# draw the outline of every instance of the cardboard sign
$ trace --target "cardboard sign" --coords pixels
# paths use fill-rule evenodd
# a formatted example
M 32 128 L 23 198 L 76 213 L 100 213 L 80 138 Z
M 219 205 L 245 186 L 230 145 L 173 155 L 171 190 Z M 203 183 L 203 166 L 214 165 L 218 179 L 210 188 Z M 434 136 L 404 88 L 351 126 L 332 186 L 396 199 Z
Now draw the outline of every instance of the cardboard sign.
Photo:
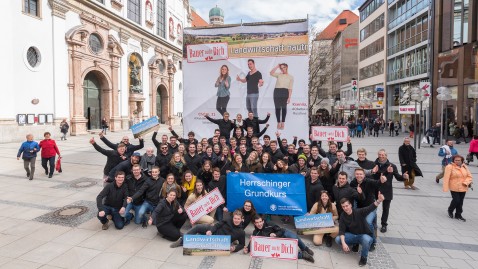
M 298 240 L 289 238 L 282 238 L 266 237 L 252 236 L 250 244 L 250 255 L 253 257 L 270 258 L 288 260 L 297 260 L 298 256 Z
M 230 255 L 231 239 L 231 235 L 194 235 L 184 234 L 183 241 L 183 255 L 200 256 L 225 256 Z
M 328 141 L 345 142 L 347 141 L 348 133 L 348 127 L 344 126 L 313 126 L 312 129 L 312 140 L 317 141 Z
M 209 213 L 221 205 L 225 203 L 225 201 L 217 187 L 215 189 L 210 192 L 209 193 L 192 204 L 186 209 L 187 214 L 192 224 L 196 222 L 203 216 Z
M 134 138 L 138 138 L 137 137 L 150 132 L 157 128 L 158 125 L 159 127 L 159 122 L 157 116 L 153 116 L 153 117 L 138 123 L 132 126 L 131 125 L 131 130 L 134 136 Z
M 332 213 L 327 213 L 323 214 L 317 214 L 313 215 L 299 216 L 294 218 L 295 225 L 298 234 L 305 234 L 303 235 L 312 234 L 316 234 L 329 233 L 328 229 L 334 227 L 334 222 L 332 217 L 333 217 Z M 328 232 L 320 231 L 322 230 L 327 230 Z

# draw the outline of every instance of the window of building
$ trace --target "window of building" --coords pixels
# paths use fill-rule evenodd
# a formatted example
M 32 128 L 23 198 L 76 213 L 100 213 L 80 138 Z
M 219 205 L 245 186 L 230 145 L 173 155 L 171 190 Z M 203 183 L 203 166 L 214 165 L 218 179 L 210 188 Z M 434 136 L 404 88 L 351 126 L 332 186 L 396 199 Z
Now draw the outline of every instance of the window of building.
M 384 0 L 371 0 L 369 4 L 360 11 L 360 22 L 361 22 L 367 18 L 370 15 L 384 3 Z
M 96 34 L 95 35 L 94 33 L 90 35 L 89 40 L 88 39 L 90 49 L 96 54 L 99 54 L 103 49 L 103 44 L 100 37 Z
M 139 24 L 141 24 L 141 0 L 128 0 L 127 13 L 127 18 Z
M 33 16 L 40 17 L 40 13 L 41 1 L 39 0 L 24 0 L 24 13 L 28 14 Z
M 157 34 L 161 37 L 165 38 L 166 37 L 165 24 L 166 13 L 165 4 L 165 0 L 158 0 L 157 5 L 157 24 L 156 22 L 157 28 Z
M 38 49 L 34 47 L 30 47 L 27 51 L 27 60 L 30 66 L 34 68 L 38 66 L 40 64 L 41 60 L 40 54 Z
M 360 80 L 363 80 L 372 77 L 382 74 L 383 74 L 384 60 L 381 60 L 365 67 L 360 69 L 359 76 L 360 74 Z
M 384 13 L 382 13 L 382 14 L 366 26 L 360 31 L 360 41 L 362 41 L 369 37 L 382 28 L 383 28 L 384 24 Z
M 104 4 L 104 0 L 95 0 L 98 2 L 102 4 Z
M 428 20 L 427 15 L 412 20 L 408 23 L 395 31 L 388 36 L 388 50 L 387 52 L 389 56 L 397 53 L 422 42 L 428 40 Z
M 411 17 L 415 15 L 416 13 L 428 8 L 429 4 L 429 0 L 402 0 L 397 2 L 389 7 L 388 27 L 391 29 L 395 27 L 401 23 L 407 20 Z
M 384 37 L 381 37 L 381 38 L 368 45 L 362 49 L 360 51 L 360 61 L 362 61 L 384 50 Z

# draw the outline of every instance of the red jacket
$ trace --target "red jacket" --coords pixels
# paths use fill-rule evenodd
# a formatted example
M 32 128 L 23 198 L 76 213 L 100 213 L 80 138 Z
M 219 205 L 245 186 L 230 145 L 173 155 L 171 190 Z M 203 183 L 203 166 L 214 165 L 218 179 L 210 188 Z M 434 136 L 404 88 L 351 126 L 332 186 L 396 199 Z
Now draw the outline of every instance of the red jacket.
M 56 154 L 60 155 L 60 153 L 55 141 L 56 140 L 49 139 L 45 139 L 41 141 L 40 141 L 39 145 L 41 149 L 41 157 L 44 158 L 50 158 L 56 156 Z
M 478 153 L 478 139 L 474 139 L 470 142 L 469 151 L 471 153 Z

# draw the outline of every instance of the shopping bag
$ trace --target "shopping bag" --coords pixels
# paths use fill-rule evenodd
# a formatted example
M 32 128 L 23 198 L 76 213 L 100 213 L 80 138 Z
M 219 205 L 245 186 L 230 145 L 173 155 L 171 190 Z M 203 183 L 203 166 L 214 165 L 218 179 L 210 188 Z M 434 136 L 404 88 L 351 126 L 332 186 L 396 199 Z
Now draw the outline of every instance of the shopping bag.
M 423 136 L 421 143 L 425 144 L 429 143 L 428 142 L 426 135 L 424 138 Z
M 55 169 L 57 172 L 62 173 L 61 161 L 61 157 L 59 158 L 58 158 L 56 162 Z

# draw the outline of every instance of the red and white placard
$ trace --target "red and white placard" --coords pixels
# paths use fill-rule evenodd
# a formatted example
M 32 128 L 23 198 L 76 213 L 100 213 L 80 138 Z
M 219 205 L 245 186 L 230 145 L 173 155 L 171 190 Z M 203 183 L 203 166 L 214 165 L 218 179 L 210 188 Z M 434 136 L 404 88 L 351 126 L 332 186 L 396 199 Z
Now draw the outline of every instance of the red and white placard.
M 208 214 L 219 206 L 225 203 L 225 201 L 220 192 L 218 188 L 215 188 L 205 196 L 199 199 L 195 202 L 190 205 L 186 210 L 192 225 L 203 216 Z
M 288 260 L 297 260 L 298 256 L 298 239 L 285 238 L 265 237 L 256 236 L 252 236 L 250 244 L 250 255 L 253 257 L 270 258 Z
M 312 129 L 312 139 L 315 141 L 328 141 L 345 142 L 347 141 L 348 133 L 348 127 L 344 126 L 313 126 Z
M 188 45 L 186 49 L 187 51 L 187 60 L 189 63 L 200 62 L 214 61 L 221 60 L 228 60 L 228 43 L 204 43 L 206 44 Z

